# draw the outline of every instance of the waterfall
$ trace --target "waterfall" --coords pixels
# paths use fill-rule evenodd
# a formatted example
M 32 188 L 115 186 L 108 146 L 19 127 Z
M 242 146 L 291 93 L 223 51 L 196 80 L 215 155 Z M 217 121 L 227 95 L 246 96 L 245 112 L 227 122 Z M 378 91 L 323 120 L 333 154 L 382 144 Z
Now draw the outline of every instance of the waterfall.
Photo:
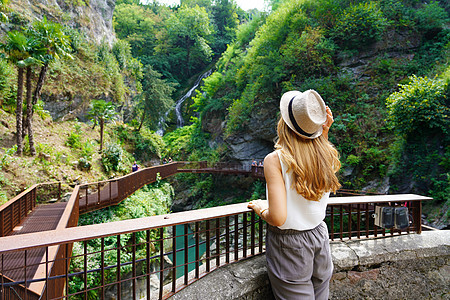
M 184 125 L 184 121 L 182 116 L 181 109 L 183 102 L 190 97 L 197 87 L 200 85 L 201 81 L 211 75 L 212 72 L 212 68 L 199 76 L 195 83 L 187 93 L 176 102 L 175 106 L 175 110 L 177 121 L 177 128 L 185 126 Z M 158 128 L 159 128 L 156 133 L 162 136 L 164 133 L 163 125 L 164 125 L 165 120 L 172 109 L 170 109 L 170 110 L 166 112 L 164 117 L 159 121 Z

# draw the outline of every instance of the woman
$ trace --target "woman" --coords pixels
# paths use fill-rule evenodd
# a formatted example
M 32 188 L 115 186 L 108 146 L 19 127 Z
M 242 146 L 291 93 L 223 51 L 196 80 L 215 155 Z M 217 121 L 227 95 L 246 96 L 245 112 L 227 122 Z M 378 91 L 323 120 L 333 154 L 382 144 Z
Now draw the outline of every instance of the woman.
M 267 201 L 259 200 L 250 202 L 248 206 L 269 224 L 266 241 L 266 256 L 269 279 L 276 299 L 328 299 L 329 291 L 329 283 L 333 269 L 328 238 L 328 231 L 324 222 L 326 207 L 330 192 L 335 192 L 340 186 L 336 174 L 340 167 L 338 152 L 328 140 L 328 131 L 333 121 L 332 112 L 325 104 L 320 95 L 313 89 L 305 92 L 291 91 L 283 94 L 280 104 L 281 117 L 277 126 L 278 138 L 274 152 L 268 154 L 264 160 L 264 170 L 267 186 L 266 193 Z

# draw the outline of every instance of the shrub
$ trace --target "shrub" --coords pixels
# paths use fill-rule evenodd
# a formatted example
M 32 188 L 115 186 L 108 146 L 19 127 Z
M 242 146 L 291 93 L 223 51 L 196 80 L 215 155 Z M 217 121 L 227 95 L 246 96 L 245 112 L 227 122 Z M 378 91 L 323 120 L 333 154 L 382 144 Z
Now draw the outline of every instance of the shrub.
M 294 32 L 288 36 L 285 44 L 281 48 L 281 52 L 283 56 L 284 63 L 287 68 L 296 71 L 295 73 L 303 77 L 321 77 L 324 75 L 330 74 L 334 69 L 333 55 L 335 50 L 335 45 L 329 40 L 324 37 L 321 30 L 308 28 L 300 34 Z
M 82 143 L 81 152 L 81 156 L 85 157 L 89 157 L 93 155 L 95 152 L 94 145 L 95 147 L 94 142 L 90 141 L 86 141 L 83 145 Z
M 432 1 L 426 4 L 420 9 L 416 11 L 416 15 L 417 19 L 416 20 L 418 24 L 419 30 L 422 30 L 426 32 L 432 30 L 441 28 L 449 20 L 448 15 L 444 8 L 440 7 L 438 1 Z
M 81 149 L 82 147 L 80 134 L 79 134 L 75 132 L 71 132 L 69 135 L 65 144 L 67 146 L 74 149 Z
M 346 162 L 348 164 L 354 166 L 359 164 L 361 160 L 361 158 L 352 154 L 351 154 L 347 157 Z
M 123 151 L 122 147 L 118 144 L 112 143 L 108 143 L 103 150 L 101 159 L 103 167 L 104 167 L 106 172 L 116 171 L 120 171 L 121 167 L 121 163 L 123 159 Z
M 12 146 L 14 147 L 8 148 L 2 148 L 5 152 L 0 158 L 0 169 L 3 169 L 9 166 L 10 163 L 16 159 L 13 156 L 14 154 L 17 150 L 17 145 Z
M 449 116 L 450 112 L 447 102 L 447 84 L 444 80 L 438 79 L 430 79 L 426 77 L 418 77 L 414 75 L 410 79 L 410 84 L 399 85 L 400 91 L 392 94 L 387 98 L 388 120 L 390 125 L 399 135 L 408 135 L 413 133 L 420 134 L 427 132 L 430 129 L 439 131 L 446 134 L 450 124 Z
M 81 170 L 90 170 L 92 166 L 90 160 L 89 162 L 89 158 L 85 156 L 82 156 L 78 161 L 78 165 Z
M 44 120 L 51 118 L 50 112 L 44 109 L 44 103 L 42 100 L 38 100 L 36 104 L 33 107 L 33 108 L 37 115 L 38 115 Z
M 5 101 L 12 98 L 13 95 L 12 90 L 14 86 L 14 73 L 13 69 L 10 64 L 8 64 L 6 60 L 2 59 L 0 59 L 0 106 L 4 104 L 6 102 L 9 104 L 10 101 Z
M 377 4 L 374 2 L 364 2 L 366 3 L 361 3 L 351 6 L 344 11 L 336 23 L 336 25 L 331 32 L 331 36 L 341 45 L 346 48 L 364 48 L 368 43 L 372 43 L 380 38 L 385 29 L 389 24 L 388 20 L 383 15 Z

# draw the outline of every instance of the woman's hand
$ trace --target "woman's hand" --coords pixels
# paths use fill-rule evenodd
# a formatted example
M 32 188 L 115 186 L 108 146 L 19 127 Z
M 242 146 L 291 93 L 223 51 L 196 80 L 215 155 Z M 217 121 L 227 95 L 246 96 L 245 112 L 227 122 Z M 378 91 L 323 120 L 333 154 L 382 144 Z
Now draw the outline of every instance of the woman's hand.
M 328 133 L 330 128 L 334 121 L 333 116 L 331 110 L 328 106 L 326 106 L 327 118 L 325 122 L 322 126 L 323 126 L 323 133 L 324 137 L 328 139 Z
M 253 200 L 248 203 L 248 208 L 250 208 L 254 210 L 257 215 L 261 217 L 261 211 L 268 208 L 268 202 L 267 200 L 263 200 L 257 199 L 259 200 Z

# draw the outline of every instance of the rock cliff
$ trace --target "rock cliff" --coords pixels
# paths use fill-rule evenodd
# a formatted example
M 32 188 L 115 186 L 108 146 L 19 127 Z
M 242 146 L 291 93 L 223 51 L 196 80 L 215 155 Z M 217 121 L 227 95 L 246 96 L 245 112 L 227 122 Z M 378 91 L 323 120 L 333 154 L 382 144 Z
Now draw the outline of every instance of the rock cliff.
M 397 31 L 393 30 L 385 33 L 382 39 L 372 44 L 369 48 L 354 55 L 347 57 L 341 55 L 334 58 L 337 68 L 337 72 L 336 77 L 346 76 L 350 77 L 354 85 L 358 86 L 368 85 L 373 79 L 370 75 L 370 71 L 376 61 L 382 59 L 401 59 L 405 61 L 411 61 L 414 57 L 414 51 L 420 46 L 421 40 L 421 36 L 415 32 L 409 31 Z M 279 98 L 275 99 L 269 98 L 262 104 L 255 107 L 245 132 L 240 132 L 225 139 L 225 142 L 230 150 L 228 154 L 231 160 L 237 160 L 244 164 L 249 164 L 252 159 L 262 160 L 269 152 L 273 151 L 274 142 L 273 141 L 276 136 L 276 130 L 277 118 L 279 110 Z M 221 120 L 217 120 L 218 117 L 210 114 L 203 122 L 203 129 L 208 132 L 220 142 L 222 138 L 222 133 L 226 125 L 224 121 L 220 127 L 206 126 L 204 124 L 220 124 Z M 371 97 L 377 97 L 385 91 L 373 89 L 367 91 Z M 395 89 L 396 85 L 394 83 L 391 88 Z M 381 102 L 386 99 L 380 99 Z M 328 99 L 324 99 L 326 103 Z
M 112 46 L 115 36 L 112 24 L 112 19 L 115 6 L 115 0 L 31 0 L 11 0 L 10 6 L 12 10 L 17 13 L 14 15 L 21 19 L 20 21 L 25 24 L 31 22 L 36 19 L 41 19 L 44 15 L 50 20 L 65 24 L 70 27 L 79 29 L 87 35 L 90 39 L 98 43 L 105 41 Z

